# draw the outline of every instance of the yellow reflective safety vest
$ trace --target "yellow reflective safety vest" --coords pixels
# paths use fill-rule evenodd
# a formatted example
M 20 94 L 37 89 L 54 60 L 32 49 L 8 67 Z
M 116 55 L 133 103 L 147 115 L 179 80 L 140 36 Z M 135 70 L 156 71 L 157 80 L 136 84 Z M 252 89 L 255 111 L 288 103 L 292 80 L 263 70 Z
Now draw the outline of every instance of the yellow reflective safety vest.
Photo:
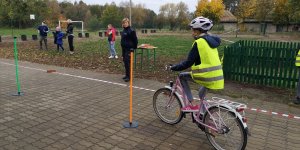
M 295 66 L 300 67 L 300 50 L 298 50 L 298 53 L 296 57 Z
M 209 89 L 223 89 L 224 87 L 224 80 L 222 66 L 219 57 L 218 53 L 217 48 L 211 48 L 208 44 L 205 39 L 201 38 L 200 38 L 196 40 L 197 46 L 201 61 L 201 64 L 197 65 L 193 64 L 191 74 L 194 81 L 199 84 Z

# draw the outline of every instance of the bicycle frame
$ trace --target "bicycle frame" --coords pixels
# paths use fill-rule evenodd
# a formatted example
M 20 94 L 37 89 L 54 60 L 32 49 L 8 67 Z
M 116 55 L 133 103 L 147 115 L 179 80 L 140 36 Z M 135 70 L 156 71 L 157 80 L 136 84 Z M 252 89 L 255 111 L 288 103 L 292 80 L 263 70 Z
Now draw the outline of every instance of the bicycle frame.
M 172 86 L 173 85 L 169 85 L 171 86 L 166 88 L 171 88 L 171 95 L 176 94 L 179 98 L 182 105 L 182 107 L 184 107 L 190 104 L 184 91 L 181 83 L 179 77 L 177 77 L 176 80 L 175 84 Z M 197 116 L 199 116 L 202 108 L 205 108 L 205 111 L 209 113 L 210 117 L 211 115 L 212 114 L 208 111 L 208 107 L 207 106 L 209 105 L 208 102 L 201 99 L 200 100 L 200 107 L 199 111 L 192 114 L 193 115 L 196 122 L 200 124 L 217 132 L 219 132 L 219 130 L 214 127 L 208 125 L 202 122 Z M 174 98 L 172 95 L 171 98 L 167 105 L 168 106 L 173 102 Z M 216 126 L 216 122 L 213 120 L 215 126 Z

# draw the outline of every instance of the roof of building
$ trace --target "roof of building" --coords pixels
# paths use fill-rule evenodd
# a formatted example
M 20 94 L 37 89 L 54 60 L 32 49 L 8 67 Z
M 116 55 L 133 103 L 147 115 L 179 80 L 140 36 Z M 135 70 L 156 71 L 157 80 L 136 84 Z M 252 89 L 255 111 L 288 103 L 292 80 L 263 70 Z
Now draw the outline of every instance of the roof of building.
M 223 22 L 237 22 L 237 18 L 230 12 L 231 11 L 225 10 L 223 15 L 220 20 L 221 24 Z
M 220 23 L 237 23 L 238 20 L 237 17 L 234 16 L 229 10 L 225 10 L 223 15 L 220 20 Z M 256 19 L 250 18 L 248 18 L 244 20 L 244 23 L 259 23 L 261 22 Z M 266 23 L 272 23 L 273 21 L 269 19 L 264 21 Z

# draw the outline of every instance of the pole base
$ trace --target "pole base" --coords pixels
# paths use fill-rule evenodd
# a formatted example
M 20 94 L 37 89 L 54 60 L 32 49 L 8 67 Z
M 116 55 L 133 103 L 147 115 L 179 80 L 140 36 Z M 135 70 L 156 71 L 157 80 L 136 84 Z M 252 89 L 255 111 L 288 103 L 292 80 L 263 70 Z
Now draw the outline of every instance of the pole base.
M 134 121 L 131 123 L 127 121 L 123 123 L 123 127 L 126 128 L 137 128 L 138 126 L 138 122 L 136 121 Z
M 19 92 L 12 94 L 12 96 L 23 96 L 25 94 L 22 92 Z

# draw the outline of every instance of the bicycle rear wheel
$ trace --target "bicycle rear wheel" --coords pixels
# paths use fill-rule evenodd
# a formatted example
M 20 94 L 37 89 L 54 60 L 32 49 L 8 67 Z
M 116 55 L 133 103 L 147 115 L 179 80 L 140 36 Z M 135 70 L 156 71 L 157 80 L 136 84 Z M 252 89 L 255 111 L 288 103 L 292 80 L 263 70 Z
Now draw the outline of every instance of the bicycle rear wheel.
M 158 90 L 157 90 L 154 95 L 153 98 L 153 107 L 155 112 L 160 119 L 164 122 L 170 124 L 176 124 L 180 122 L 183 116 L 183 112 L 181 110 L 182 105 L 181 104 L 179 98 L 174 94 L 171 95 L 171 90 L 167 88 L 162 88 Z
M 223 133 L 218 133 L 211 129 L 206 127 L 205 129 L 206 135 L 210 143 L 218 150 L 224 150 L 222 149 L 231 150 L 244 150 L 246 146 L 247 142 L 247 135 L 246 131 L 243 126 L 241 120 L 237 117 L 236 117 L 234 113 L 225 108 L 221 107 L 213 107 L 209 109 L 210 115 L 207 111 L 204 116 L 204 123 L 217 129 L 222 129 Z

